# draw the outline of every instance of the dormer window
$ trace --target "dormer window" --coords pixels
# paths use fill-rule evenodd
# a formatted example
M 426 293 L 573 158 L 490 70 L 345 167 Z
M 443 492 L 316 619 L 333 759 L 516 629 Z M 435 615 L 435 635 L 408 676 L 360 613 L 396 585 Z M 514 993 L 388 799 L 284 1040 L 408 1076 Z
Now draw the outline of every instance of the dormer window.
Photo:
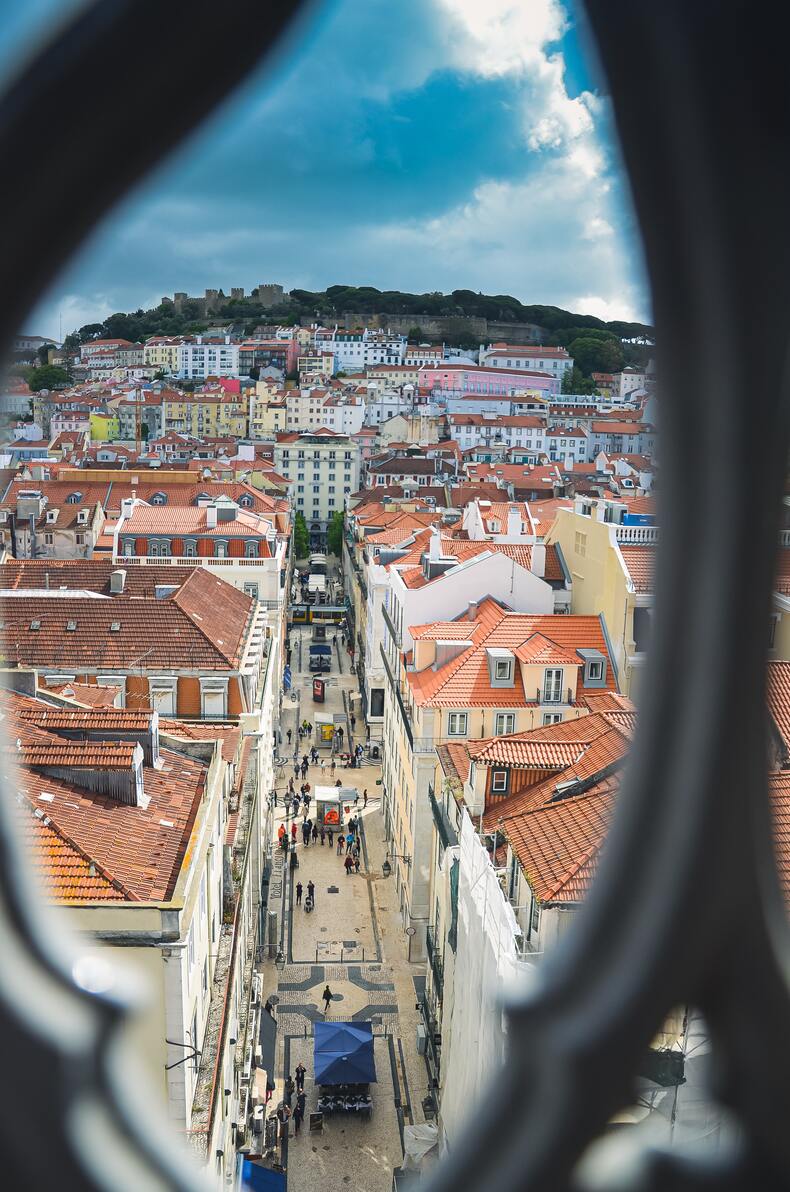
M 508 786 L 509 772 L 506 770 L 492 770 L 491 781 L 491 793 L 504 794 L 508 792 Z
M 155 505 L 162 505 L 166 504 L 167 500 L 167 495 L 162 492 L 156 492 L 151 498 L 150 504 Z
M 496 660 L 495 665 L 495 678 L 498 680 L 509 680 L 512 675 L 512 662 L 509 660 Z
M 76 491 L 66 496 L 66 503 L 73 504 L 78 504 L 83 500 L 83 495 L 80 491 Z
M 486 649 L 489 673 L 489 680 L 492 687 L 510 687 L 514 686 L 515 660 L 511 651 L 503 648 L 492 648 Z
M 606 657 L 601 651 L 594 649 L 582 649 L 577 652 L 584 661 L 583 681 L 584 687 L 601 688 L 606 686 L 606 669 L 607 661 Z

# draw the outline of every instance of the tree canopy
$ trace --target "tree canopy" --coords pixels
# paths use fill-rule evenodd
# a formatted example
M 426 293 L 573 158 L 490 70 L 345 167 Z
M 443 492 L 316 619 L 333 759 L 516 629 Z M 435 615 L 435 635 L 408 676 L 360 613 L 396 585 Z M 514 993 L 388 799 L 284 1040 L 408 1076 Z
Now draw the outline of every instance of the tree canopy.
M 337 510 L 332 514 L 327 531 L 327 545 L 329 553 L 334 555 L 340 557 L 342 553 L 342 548 L 344 525 L 344 515 L 342 510 Z
M 294 557 L 297 559 L 303 559 L 308 557 L 310 548 L 310 541 L 308 529 L 304 516 L 301 512 L 297 512 L 294 521 L 293 535 Z
M 67 370 L 58 366 L 45 365 L 30 370 L 27 379 L 31 391 L 38 392 L 43 389 L 54 389 L 68 385 L 71 379 Z

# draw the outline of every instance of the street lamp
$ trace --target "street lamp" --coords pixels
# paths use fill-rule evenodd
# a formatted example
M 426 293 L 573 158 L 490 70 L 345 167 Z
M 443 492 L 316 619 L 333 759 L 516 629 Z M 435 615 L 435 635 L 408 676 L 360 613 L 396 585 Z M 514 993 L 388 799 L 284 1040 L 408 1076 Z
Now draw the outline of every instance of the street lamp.
M 382 873 L 383 877 L 388 878 L 392 872 L 392 868 L 389 859 L 385 858 L 382 867 Z M 394 859 L 400 859 L 404 861 L 406 865 L 411 865 L 412 859 L 410 855 L 402 855 L 395 853 L 388 854 Z

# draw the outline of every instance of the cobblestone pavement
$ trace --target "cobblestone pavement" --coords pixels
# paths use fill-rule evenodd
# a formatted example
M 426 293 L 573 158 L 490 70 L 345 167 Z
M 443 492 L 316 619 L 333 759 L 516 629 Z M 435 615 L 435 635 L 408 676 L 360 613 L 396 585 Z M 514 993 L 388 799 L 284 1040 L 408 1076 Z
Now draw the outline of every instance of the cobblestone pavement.
M 372 1087 L 373 1112 L 369 1121 L 343 1114 L 324 1119 L 323 1131 L 311 1133 L 306 1123 L 297 1138 L 292 1132 L 282 1151 L 291 1189 L 311 1191 L 319 1179 L 321 1192 L 343 1192 L 349 1188 L 367 1192 L 391 1192 L 393 1170 L 402 1159 L 401 1131 L 404 1124 L 424 1120 L 421 1103 L 428 1091 L 427 1068 L 416 1050 L 416 1028 L 419 1021 L 414 980 L 424 975 L 424 966 L 409 964 L 406 943 L 395 900 L 393 879 L 381 876 L 385 853 L 379 789 L 380 766 L 366 765 L 358 769 L 337 769 L 336 777 L 359 790 L 359 805 L 346 804 L 362 816 L 362 862 L 359 873 L 346 876 L 342 858 L 328 842 L 303 845 L 298 832 L 298 869 L 271 888 L 283 886 L 286 913 L 283 937 L 284 966 L 280 972 L 270 960 L 263 963 L 264 993 L 272 999 L 279 1027 L 272 1107 L 277 1107 L 285 1075 L 301 1061 L 307 1066 L 307 1110 L 315 1109 L 316 1093 L 312 1080 L 312 1029 L 317 1019 L 373 1021 L 378 1084 Z M 301 630 L 303 661 L 300 665 L 299 630 L 292 630 L 292 669 L 298 702 L 285 699 L 281 724 L 283 756 L 299 744 L 299 757 L 307 751 L 296 735 L 297 724 L 319 711 L 345 713 L 349 695 L 357 689 L 346 652 L 336 649 L 325 705 L 314 705 L 307 663 L 310 630 Z M 315 883 L 315 910 L 309 914 L 295 904 L 295 881 Z M 310 766 L 307 779 L 311 786 L 334 784 L 328 768 Z M 327 1016 L 320 996 L 327 983 L 334 997 Z M 277 780 L 278 797 L 294 770 L 282 768 Z M 279 796 L 274 829 L 287 820 Z M 368 788 L 368 807 L 362 810 L 362 791 Z M 357 722 L 356 728 L 364 743 L 364 726 Z M 293 733 L 289 751 L 286 736 L 288 727 Z M 350 723 L 343 722 L 348 742 Z M 282 864 L 276 849 L 277 872 Z M 343 662 L 338 675 L 338 652 Z

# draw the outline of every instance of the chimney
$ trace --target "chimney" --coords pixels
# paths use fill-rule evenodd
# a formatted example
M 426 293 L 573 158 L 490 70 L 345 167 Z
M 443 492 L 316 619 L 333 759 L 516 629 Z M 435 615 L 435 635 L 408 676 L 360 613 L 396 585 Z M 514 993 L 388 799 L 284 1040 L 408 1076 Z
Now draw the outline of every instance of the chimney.
M 124 498 L 121 503 L 121 519 L 125 520 L 132 516 L 135 502 L 134 496 L 129 498 Z
M 507 524 L 507 538 L 516 538 L 522 536 L 522 520 L 521 513 L 518 506 L 512 505 L 508 507 Z
M 436 561 L 441 557 L 440 534 L 440 529 L 436 526 L 432 526 L 431 531 L 428 556 L 430 561 Z
M 545 544 L 535 543 L 531 549 L 531 561 L 530 570 L 537 576 L 543 578 L 545 575 L 546 549 Z
M 217 525 L 217 508 L 216 504 L 213 503 L 206 505 L 206 524 L 207 528 L 215 528 Z
M 121 594 L 124 592 L 127 572 L 123 569 L 118 569 L 111 572 L 110 581 L 110 588 L 111 594 Z
M 475 600 L 469 601 L 467 612 L 467 619 L 470 621 L 476 621 L 479 606 L 479 602 Z
M 564 461 L 564 469 L 567 471 L 573 471 L 574 467 L 574 458 L 570 455 L 566 453 Z

